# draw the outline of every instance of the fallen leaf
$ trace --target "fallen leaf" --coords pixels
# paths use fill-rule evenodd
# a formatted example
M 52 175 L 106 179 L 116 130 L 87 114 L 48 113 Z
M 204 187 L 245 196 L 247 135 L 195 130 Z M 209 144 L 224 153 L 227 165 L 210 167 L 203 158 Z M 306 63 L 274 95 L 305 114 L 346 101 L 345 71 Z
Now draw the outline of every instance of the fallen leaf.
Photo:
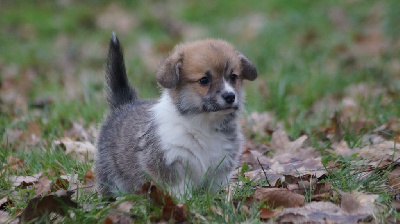
M 113 224 L 114 223 L 110 217 L 109 216 L 107 217 L 106 218 L 103 223 L 104 224 Z
M 331 145 L 331 147 L 334 151 L 332 152 L 338 155 L 345 156 L 350 156 L 359 152 L 359 150 L 355 149 L 350 149 L 346 141 L 339 141 L 341 142 L 336 142 Z
M 162 210 L 162 217 L 164 220 L 168 220 L 172 218 L 172 215 L 174 211 L 174 209 L 176 205 L 173 201 L 168 192 L 164 197 L 164 204 Z
M 131 217 L 130 210 L 131 210 L 133 206 L 133 202 L 131 201 L 125 201 L 123 202 L 118 204 L 115 208 L 115 210 L 111 210 L 108 215 L 104 222 L 105 223 L 110 223 L 110 224 L 114 223 L 129 224 L 133 223 L 131 219 Z
M 20 158 L 12 157 L 14 156 L 11 156 L 7 157 L 7 163 L 5 164 L 3 164 L 3 168 L 0 171 L 0 175 L 10 170 L 15 171 L 21 168 L 24 164 L 24 160 Z
M 388 185 L 392 187 L 396 190 L 399 190 L 400 188 L 400 167 L 398 166 L 388 174 L 388 180 L 389 178 Z
M 356 213 L 357 209 L 358 211 L 359 204 L 356 199 L 355 199 L 351 193 L 344 192 L 340 192 L 341 200 L 341 204 L 340 206 L 342 210 L 350 214 L 352 213 Z
M 105 223 L 114 224 L 112 223 L 127 224 L 132 224 L 133 222 L 131 220 L 130 215 L 116 211 L 111 211 L 109 215 L 106 218 L 104 222 Z
M 20 130 L 22 129 L 12 129 L 6 130 L 6 132 L 4 136 L 3 135 L 2 145 L 5 146 L 12 145 L 15 149 L 20 150 L 28 148 L 26 147 L 36 146 L 41 140 L 41 128 L 37 121 L 31 121 L 26 124 L 26 129 Z
M 1 210 L 0 211 L 0 223 L 9 223 L 10 216 L 9 212 Z
M 319 194 L 330 193 L 333 187 L 331 183 L 327 182 L 329 183 L 317 183 L 314 190 L 313 194 Z
M 86 172 L 83 177 L 83 183 L 86 184 L 90 182 L 91 184 L 95 179 L 95 175 L 93 171 L 92 170 L 88 168 Z
M 261 208 L 260 211 L 260 218 L 263 219 L 269 219 L 274 217 L 280 213 L 282 211 L 280 210 L 273 210 L 266 208 Z
M 123 202 L 118 204 L 117 209 L 124 212 L 129 212 L 132 208 L 133 206 L 133 202 L 131 201 L 125 201 Z
M 42 196 L 46 194 L 51 192 L 50 186 L 51 186 L 52 181 L 47 178 L 49 177 L 45 176 L 40 178 L 39 179 L 35 185 L 35 193 L 36 195 L 40 195 Z
M 271 139 L 270 145 L 277 155 L 280 155 L 286 153 L 292 153 L 297 151 L 302 148 L 302 147 L 304 143 L 308 138 L 308 137 L 304 135 L 300 137 L 294 141 L 290 141 L 288 135 L 282 130 L 278 130 L 273 133 Z
M 264 113 L 252 112 L 248 117 L 246 126 L 252 133 L 257 134 L 261 136 L 265 136 L 267 135 L 274 130 L 274 124 L 276 121 L 276 117 L 271 113 Z
M 361 149 L 358 156 L 361 158 L 370 160 L 374 161 L 378 161 L 388 159 L 392 159 L 390 158 L 394 157 L 394 160 L 400 158 L 398 150 L 400 150 L 400 145 L 393 141 L 384 141 L 379 143 L 371 145 L 366 146 Z
M 86 141 L 82 142 L 74 141 L 69 138 L 63 138 L 53 142 L 57 145 L 59 145 L 65 149 L 65 153 L 80 161 L 85 161 L 94 159 L 95 152 L 97 151 L 96 147 L 90 142 Z
M 69 183 L 68 179 L 61 178 L 57 178 L 51 185 L 51 191 L 54 192 L 60 190 L 67 190 L 69 185 Z
M 169 192 L 164 193 L 162 189 L 153 184 L 148 182 L 143 185 L 141 189 L 140 193 L 148 195 L 152 201 L 152 202 L 158 206 L 162 207 L 161 212 L 162 210 L 161 218 L 166 221 L 173 220 L 173 222 L 183 222 L 187 221 L 187 216 L 186 205 L 184 204 L 176 204 L 173 200 L 169 193 Z
M 305 197 L 302 195 L 295 193 L 283 188 L 257 188 L 254 194 L 254 198 L 258 201 L 263 201 L 274 208 L 278 208 L 278 207 L 282 206 L 286 208 L 303 206 L 305 202 Z
M 164 204 L 164 200 L 165 196 L 163 190 L 159 188 L 155 185 L 151 184 L 150 186 L 149 193 L 150 198 L 156 205 L 161 206 Z
M 348 214 L 343 211 L 339 207 L 334 204 L 330 202 L 313 202 L 307 203 L 304 207 L 292 208 L 286 208 L 282 210 L 279 214 L 274 217 L 273 222 L 268 223 L 353 223 L 355 224 L 371 217 L 371 214 Z
M 72 122 L 72 127 L 68 130 L 64 131 L 65 136 L 78 141 L 89 141 L 93 140 L 93 138 L 90 133 L 86 130 L 84 129 L 82 125 L 77 123 L 78 122 Z
M 34 185 L 34 183 L 36 183 L 41 176 L 42 176 L 43 172 L 40 172 L 31 176 L 12 176 L 11 175 L 10 180 L 15 188 L 20 186 L 24 187 Z
M 29 222 L 33 221 L 37 218 L 43 218 L 45 214 L 50 214 L 52 211 L 60 215 L 64 216 L 70 207 L 77 208 L 77 203 L 71 200 L 71 196 L 74 192 L 70 191 L 60 190 L 54 193 L 43 197 L 41 196 L 37 196 L 31 199 L 23 212 L 22 211 L 21 218 L 22 222 Z
M 6 196 L 8 197 L 5 197 L 1 199 L 0 200 L 0 210 L 6 211 L 7 207 L 12 207 L 14 203 L 13 202 L 10 198 L 11 197 Z
M 32 121 L 27 124 L 27 129 L 23 134 L 22 138 L 24 139 L 22 140 L 30 141 L 29 145 L 35 145 L 40 141 L 42 132 L 41 127 L 36 121 Z
M 374 203 L 377 199 L 378 199 L 379 195 L 364 194 L 365 193 L 357 192 L 352 192 L 350 193 L 346 192 L 338 191 L 341 197 L 341 207 L 343 211 L 348 213 L 351 214 L 360 214 L 373 215 Z
M 187 213 L 186 204 L 176 204 L 175 207 L 174 213 L 173 217 L 175 222 L 182 223 L 187 221 Z

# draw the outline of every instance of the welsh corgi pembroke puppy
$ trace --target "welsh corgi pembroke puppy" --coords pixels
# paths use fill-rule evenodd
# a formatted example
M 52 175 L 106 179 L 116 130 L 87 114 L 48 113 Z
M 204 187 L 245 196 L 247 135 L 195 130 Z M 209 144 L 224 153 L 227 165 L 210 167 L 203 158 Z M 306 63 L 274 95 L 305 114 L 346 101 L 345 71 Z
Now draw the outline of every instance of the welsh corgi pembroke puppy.
M 241 132 L 240 122 L 244 99 L 243 80 L 256 80 L 257 71 L 254 65 L 247 57 L 225 41 L 216 39 L 208 39 L 177 45 L 161 64 L 156 75 L 156 80 L 163 89 L 159 100 L 147 100 L 139 99 L 135 90 L 128 84 L 122 49 L 114 32 L 110 41 L 106 75 L 110 113 L 102 125 L 97 144 L 98 150 L 95 167 L 99 190 L 104 195 L 114 195 L 120 192 L 134 192 L 140 189 L 145 182 L 152 181 L 164 185 L 175 195 L 181 196 L 195 189 L 205 189 L 215 192 L 230 179 L 231 174 L 236 167 L 243 148 L 244 138 Z

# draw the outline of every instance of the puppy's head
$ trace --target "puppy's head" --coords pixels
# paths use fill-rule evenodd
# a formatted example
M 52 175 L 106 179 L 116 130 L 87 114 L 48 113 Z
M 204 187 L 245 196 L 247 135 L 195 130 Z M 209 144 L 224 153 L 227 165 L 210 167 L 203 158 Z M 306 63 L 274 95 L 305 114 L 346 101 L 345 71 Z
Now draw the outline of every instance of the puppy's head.
M 242 88 L 243 80 L 255 80 L 257 76 L 257 71 L 254 65 L 249 59 L 227 42 L 221 40 L 209 39 L 186 44 L 177 45 L 172 52 L 164 61 L 161 65 L 156 75 L 157 82 L 167 90 L 178 110 L 182 115 L 186 115 L 221 111 L 232 112 L 239 109 L 242 105 L 244 98 Z

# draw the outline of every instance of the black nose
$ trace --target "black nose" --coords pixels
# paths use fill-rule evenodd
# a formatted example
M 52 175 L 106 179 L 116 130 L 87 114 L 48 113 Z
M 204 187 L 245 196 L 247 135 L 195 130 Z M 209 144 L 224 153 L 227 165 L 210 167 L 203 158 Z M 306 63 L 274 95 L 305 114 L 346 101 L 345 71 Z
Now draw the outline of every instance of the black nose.
M 232 104 L 235 100 L 235 94 L 231 92 L 227 92 L 222 94 L 222 98 L 229 104 Z

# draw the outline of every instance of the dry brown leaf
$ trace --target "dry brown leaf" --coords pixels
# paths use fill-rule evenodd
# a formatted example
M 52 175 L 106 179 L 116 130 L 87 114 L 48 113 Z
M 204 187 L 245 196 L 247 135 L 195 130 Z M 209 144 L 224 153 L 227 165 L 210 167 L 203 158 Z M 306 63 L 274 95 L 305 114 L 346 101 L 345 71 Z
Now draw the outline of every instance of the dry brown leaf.
M 10 157 L 7 157 L 7 163 L 5 164 L 3 164 L 3 168 L 0 171 L 0 175 L 6 172 L 7 171 L 11 170 L 15 171 L 20 169 L 24 164 L 24 160 L 20 158 L 16 158 L 12 156 L 8 156 Z
M 389 178 L 388 185 L 390 186 L 396 190 L 399 190 L 400 188 L 400 167 L 398 166 L 388 174 L 388 180 Z
M 274 208 L 277 208 L 282 206 L 286 208 L 294 207 L 298 207 L 304 205 L 305 201 L 305 197 L 302 195 L 295 193 L 283 188 L 257 188 L 254 194 L 254 198 L 258 201 L 265 201 L 265 203 Z
M 124 212 L 128 212 L 132 209 L 133 205 L 133 202 L 131 201 L 126 201 L 124 202 L 123 202 L 119 204 L 118 203 L 117 209 Z
M 270 145 L 271 147 L 277 155 L 280 155 L 286 153 L 291 153 L 296 152 L 301 149 L 304 143 L 308 138 L 308 137 L 304 135 L 293 141 L 290 141 L 288 135 L 282 130 L 278 130 L 273 133 L 271 139 Z
M 340 206 L 342 210 L 350 214 L 352 213 L 356 213 L 357 209 L 358 211 L 359 204 L 356 199 L 355 199 L 351 193 L 344 192 L 340 192 L 341 200 L 341 204 Z
M 164 197 L 164 204 L 162 210 L 162 217 L 164 220 L 168 220 L 172 217 L 173 211 L 174 213 L 175 204 L 169 194 L 168 192 Z
M 42 196 L 46 194 L 51 192 L 50 188 L 51 184 L 52 181 L 47 178 L 49 177 L 45 176 L 40 178 L 39 178 L 38 182 L 35 185 L 35 194 L 38 195 L 42 195 Z
M 186 205 L 184 204 L 176 204 L 173 200 L 169 193 L 169 192 L 164 193 L 160 188 L 153 184 L 148 182 L 143 185 L 141 189 L 140 193 L 144 194 L 149 195 L 150 199 L 157 205 L 161 207 L 162 207 L 162 211 L 161 218 L 166 221 L 168 221 L 172 219 L 173 222 L 183 222 L 187 221 L 187 216 Z
M 78 178 L 78 174 L 67 174 L 65 175 L 61 175 L 60 178 L 66 183 L 68 183 L 67 188 L 67 189 L 72 190 L 76 190 L 78 188 L 82 188 L 82 184 L 79 180 Z
M 371 145 L 366 146 L 361 149 L 359 154 L 358 156 L 364 159 L 372 160 L 373 161 L 377 161 L 394 158 L 394 160 L 396 160 L 400 157 L 399 153 L 400 147 L 400 145 L 393 141 L 384 141 L 379 143 Z
M 60 190 L 67 190 L 69 185 L 69 183 L 68 179 L 61 178 L 57 178 L 53 183 L 52 181 L 51 187 L 51 191 L 54 192 Z
M 133 223 L 130 217 L 130 215 L 116 211 L 111 211 L 109 215 L 106 218 L 104 222 L 105 223 L 114 224 L 112 223 L 127 224 L 131 224 Z
M 12 176 L 11 175 L 10 180 L 15 188 L 20 186 L 24 187 L 34 185 L 42 175 L 43 173 L 44 172 L 40 172 L 31 176 Z
M 282 174 L 298 176 L 299 175 L 311 174 L 315 175 L 317 178 L 321 176 L 327 172 L 323 169 L 323 167 L 321 161 L 321 157 L 316 157 L 318 158 L 310 158 L 303 160 L 297 161 L 293 158 L 295 161 L 288 163 L 280 163 L 279 161 L 275 161 L 269 168 L 272 173 L 284 175 Z
M 374 202 L 378 199 L 379 195 L 372 195 L 366 194 L 359 192 L 351 192 L 353 193 L 343 192 L 338 190 L 339 193 L 341 197 L 341 207 L 343 211 L 348 213 L 349 214 L 363 214 L 372 215 L 374 211 Z
M 80 161 L 93 160 L 95 154 L 97 150 L 95 146 L 90 142 L 86 141 L 82 142 L 74 141 L 69 138 L 63 138 L 53 142 L 57 145 L 59 145 L 65 149 L 65 153 Z
M 161 206 L 164 204 L 164 200 L 165 196 L 163 190 L 159 188 L 155 185 L 151 184 L 149 190 L 149 194 L 150 198 L 156 205 Z
M 72 122 L 72 127 L 68 130 L 64 132 L 65 136 L 78 141 L 92 141 L 93 139 L 93 138 L 89 132 L 83 128 L 84 127 L 76 122 Z
M 279 214 L 282 210 L 273 210 L 266 208 L 261 208 L 260 211 L 260 218 L 263 219 L 269 219 L 274 217 Z
M 271 113 L 264 113 L 252 112 L 248 117 L 246 126 L 252 133 L 257 134 L 261 136 L 265 136 L 267 135 L 274 130 L 274 126 L 273 126 L 276 121 L 276 120 L 275 116 Z
M 21 114 L 26 114 L 28 109 L 27 98 L 28 93 L 31 88 L 33 83 L 33 79 L 38 73 L 32 68 L 28 68 L 22 71 L 20 69 L 17 65 L 10 65 L 3 69 L 2 70 L 2 79 L 0 83 L 0 111 L 6 114 L 14 115 Z
M 342 211 L 339 207 L 334 204 L 330 202 L 312 202 L 307 204 L 303 207 L 293 208 L 286 208 L 281 211 L 275 218 L 267 223 L 353 223 L 355 224 L 368 218 L 371 217 L 371 214 L 349 214 Z
M 175 222 L 182 223 L 187 221 L 187 213 L 186 204 L 176 204 L 173 217 Z
M 95 176 L 94 172 L 90 169 L 88 168 L 86 172 L 83 177 L 83 183 L 85 184 L 89 183 L 93 183 L 94 179 L 95 181 Z
M 5 197 L 1 199 L 0 200 L 0 210 L 6 210 L 7 208 L 8 207 L 12 207 L 14 204 L 12 200 L 11 201 L 10 197 L 6 196 L 8 197 Z
M 29 145 L 33 145 L 37 144 L 40 140 L 42 131 L 41 132 L 41 127 L 36 121 L 32 121 L 27 124 L 27 129 L 23 134 L 23 140 L 32 141 Z
M 30 222 L 38 218 L 42 218 L 46 214 L 50 214 L 48 213 L 54 212 L 60 215 L 65 215 L 69 207 L 77 208 L 77 204 L 71 200 L 71 195 L 74 193 L 71 191 L 60 190 L 52 194 L 43 197 L 41 196 L 37 196 L 30 200 L 24 211 L 22 212 L 21 217 L 22 222 Z
M 15 222 L 13 222 L 9 219 L 11 218 L 9 212 L 1 210 L 0 211 L 0 223 L 19 223 L 18 220 L 15 220 Z
M 350 149 L 346 141 L 341 141 L 338 143 L 334 142 L 331 146 L 334 151 L 332 152 L 338 155 L 345 156 L 349 156 L 359 152 L 359 150 L 357 149 Z
M 317 183 L 314 190 L 313 195 L 329 193 L 332 191 L 333 187 L 331 183 Z
M 109 216 L 107 217 L 106 218 L 103 223 L 104 224 L 113 224 L 114 223 L 110 217 Z
M 111 210 L 108 215 L 104 222 L 105 223 L 110 223 L 110 224 L 114 223 L 129 224 L 133 223 L 131 219 L 131 214 L 129 213 L 131 209 L 133 206 L 133 202 L 131 201 L 125 201 L 121 203 L 120 203 L 116 206 L 115 210 Z
M 8 146 L 6 145 L 12 144 L 10 145 L 17 143 L 19 140 L 20 142 L 21 137 L 23 134 L 23 130 L 15 129 L 7 129 L 5 133 L 3 138 L 2 143 L 3 146 Z
M 26 149 L 27 147 L 36 146 L 41 140 L 41 128 L 37 121 L 31 121 L 27 123 L 27 125 L 26 129 L 22 130 L 18 129 L 11 129 L 7 130 L 3 138 L 2 143 L 3 146 L 10 144 L 14 146 L 14 149 L 23 150 L 21 149 Z

